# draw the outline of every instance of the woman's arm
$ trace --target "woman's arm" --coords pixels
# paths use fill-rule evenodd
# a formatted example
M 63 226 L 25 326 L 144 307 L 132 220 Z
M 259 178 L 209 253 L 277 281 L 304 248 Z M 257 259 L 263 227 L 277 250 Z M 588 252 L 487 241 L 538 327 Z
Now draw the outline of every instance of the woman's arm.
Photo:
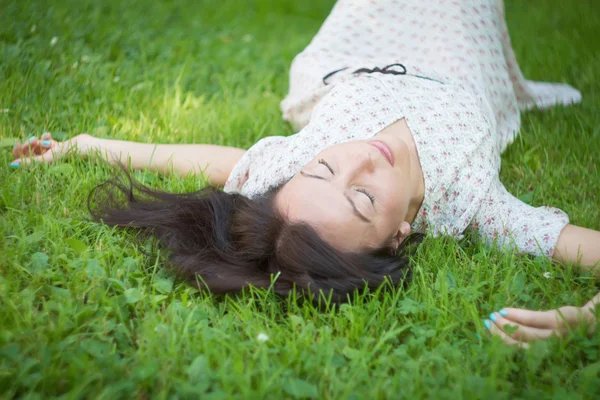
M 491 245 L 496 245 L 509 250 L 516 249 L 521 253 L 550 257 L 554 252 L 560 234 L 569 221 L 568 216 L 562 211 L 549 207 L 534 207 L 525 203 L 508 192 L 499 179 L 495 177 L 482 201 L 478 211 L 471 222 L 471 228 L 476 228 L 482 238 Z
M 579 264 L 583 267 L 587 267 L 594 272 L 596 276 L 600 276 L 600 232 L 593 230 L 573 225 L 568 224 L 561 232 L 557 242 L 553 256 L 553 259 L 562 262 L 571 262 Z
M 499 180 L 495 179 L 491 184 L 489 189 L 471 223 L 471 228 L 476 227 L 483 238 L 490 244 L 495 243 L 502 246 L 516 246 L 520 252 L 536 255 L 552 256 L 554 260 L 579 264 L 583 267 L 591 267 L 600 277 L 600 232 L 568 224 L 569 220 L 565 212 L 549 207 L 533 207 L 523 202 L 508 192 Z
M 14 150 L 15 159 L 11 165 L 13 167 L 33 162 L 53 162 L 72 151 L 84 157 L 96 153 L 111 164 L 128 163 L 134 169 L 148 169 L 162 173 L 167 173 L 171 171 L 183 176 L 191 172 L 196 173 L 204 172 L 212 185 L 224 185 L 232 169 L 245 152 L 245 150 L 231 147 L 203 144 L 151 144 L 117 140 L 101 139 L 83 133 L 65 142 L 57 142 L 52 140 L 49 134 L 45 134 L 42 141 L 33 138 L 25 144 L 16 146 Z

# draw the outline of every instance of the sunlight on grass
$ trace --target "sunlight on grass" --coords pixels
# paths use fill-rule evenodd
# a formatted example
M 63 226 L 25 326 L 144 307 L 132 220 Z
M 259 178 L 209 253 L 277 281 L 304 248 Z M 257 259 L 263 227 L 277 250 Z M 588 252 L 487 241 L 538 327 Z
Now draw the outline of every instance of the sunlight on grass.
M 104 137 L 168 143 L 210 143 L 248 147 L 264 135 L 289 135 L 292 129 L 280 119 L 279 102 L 286 93 L 290 60 L 308 43 L 331 8 L 332 1 L 183 1 L 177 2 L 59 0 L 50 5 L 38 0 L 5 2 L 0 18 L 0 183 L 0 391 L 4 397 L 131 398 L 516 398 L 593 398 L 600 390 L 600 336 L 574 332 L 567 340 L 535 344 L 527 353 L 488 338 L 481 318 L 507 305 L 543 309 L 569 304 L 580 305 L 598 291 L 594 278 L 569 266 L 562 268 L 545 259 L 506 254 L 486 248 L 473 237 L 457 240 L 427 238 L 413 256 L 413 281 L 406 290 L 384 287 L 376 293 L 363 293 L 351 302 L 335 308 L 322 299 L 320 307 L 293 296 L 283 299 L 266 290 L 250 290 L 238 295 L 215 297 L 177 279 L 165 266 L 164 256 L 151 239 L 136 241 L 133 235 L 91 222 L 87 212 L 87 196 L 94 187 L 116 173 L 103 163 L 72 158 L 56 165 L 9 169 L 11 142 L 50 131 L 63 140 L 83 131 Z M 524 114 L 522 134 L 503 156 L 502 179 L 512 193 L 534 205 L 550 204 L 567 211 L 573 223 L 600 230 L 600 74 L 599 9 L 596 2 L 520 1 L 506 2 L 514 47 L 526 75 L 531 79 L 565 81 L 582 90 L 584 101 L 578 106 Z M 180 192 L 194 191 L 206 183 L 201 177 L 161 177 L 141 171 L 135 178 L 154 187 Z

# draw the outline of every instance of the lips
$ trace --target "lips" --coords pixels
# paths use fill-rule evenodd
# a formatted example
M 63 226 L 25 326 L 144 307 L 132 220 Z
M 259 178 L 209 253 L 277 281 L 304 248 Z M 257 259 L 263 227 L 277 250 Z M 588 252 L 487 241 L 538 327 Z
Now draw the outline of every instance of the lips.
M 390 164 L 392 166 L 394 166 L 394 157 L 392 152 L 390 148 L 383 142 L 376 140 L 375 141 L 371 141 L 368 143 L 377 148 L 380 152 L 387 160 Z

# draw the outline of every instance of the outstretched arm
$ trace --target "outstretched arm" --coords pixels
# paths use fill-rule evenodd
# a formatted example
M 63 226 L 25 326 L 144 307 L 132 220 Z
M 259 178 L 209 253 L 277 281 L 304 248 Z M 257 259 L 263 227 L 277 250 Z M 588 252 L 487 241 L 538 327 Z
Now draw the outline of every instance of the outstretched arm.
M 544 255 L 560 262 L 573 262 L 587 269 L 591 267 L 600 277 L 600 232 L 593 230 L 571 225 L 566 214 L 557 209 L 549 207 L 533 207 L 523 202 L 509 193 L 497 178 L 491 185 L 489 190 L 472 222 L 471 227 L 477 227 L 482 237 L 491 244 L 496 243 L 502 246 L 515 246 L 520 252 L 535 255 Z
M 573 225 L 568 224 L 561 232 L 557 242 L 553 256 L 553 259 L 562 262 L 572 262 L 580 265 L 586 269 L 590 268 L 594 272 L 596 276 L 600 276 L 600 232 L 593 230 Z
M 204 172 L 212 185 L 224 185 L 232 169 L 245 152 L 245 150 L 231 147 L 203 144 L 151 144 L 117 140 L 101 139 L 86 134 L 82 134 L 63 142 L 55 142 L 48 133 L 43 135 L 41 141 L 34 138 L 22 145 L 17 145 L 14 150 L 15 159 L 11 165 L 17 166 L 34 162 L 53 162 L 62 157 L 69 152 L 75 152 L 84 157 L 96 153 L 111 164 L 128 163 L 134 169 L 148 169 L 162 173 L 167 173 L 171 171 L 183 176 L 191 172 L 196 173 Z

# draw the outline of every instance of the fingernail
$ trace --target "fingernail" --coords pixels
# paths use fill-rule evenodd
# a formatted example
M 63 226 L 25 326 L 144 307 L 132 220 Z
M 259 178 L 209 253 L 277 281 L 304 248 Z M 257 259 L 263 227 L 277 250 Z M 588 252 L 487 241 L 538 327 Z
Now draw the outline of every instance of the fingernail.
M 499 311 L 497 312 L 504 317 L 506 317 L 508 315 L 508 311 L 504 310 L 506 309 L 502 309 Z
M 493 321 L 494 322 L 496 322 L 496 317 L 494 313 L 492 313 L 489 315 L 489 319 Z
M 15 168 L 19 167 L 21 164 L 20 162 L 16 161 L 14 163 L 13 161 L 10 165 L 10 167 Z
M 36 136 L 33 136 L 29 138 L 28 141 L 29 142 L 33 142 L 36 138 Z
M 49 140 L 44 140 L 41 142 L 42 146 L 50 146 L 52 142 Z
M 491 330 L 491 322 L 488 320 L 484 320 L 484 324 L 487 329 L 490 330 Z

